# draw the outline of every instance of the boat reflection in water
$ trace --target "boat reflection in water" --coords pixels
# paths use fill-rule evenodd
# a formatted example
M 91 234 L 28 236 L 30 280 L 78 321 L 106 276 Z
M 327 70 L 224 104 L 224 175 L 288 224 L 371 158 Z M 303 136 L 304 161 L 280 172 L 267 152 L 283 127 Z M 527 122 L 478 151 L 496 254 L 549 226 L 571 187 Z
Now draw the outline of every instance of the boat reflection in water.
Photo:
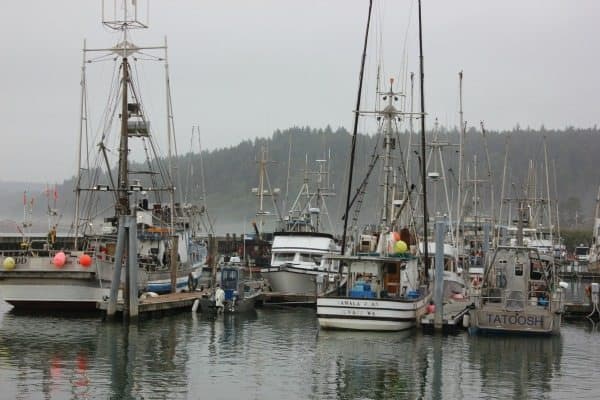
M 0 398 L 157 398 L 192 399 L 208 397 L 216 399 L 384 399 L 537 398 L 562 399 L 585 388 L 590 395 L 600 389 L 595 371 L 599 353 L 596 345 L 599 333 L 588 326 L 567 326 L 563 336 L 540 337 L 445 335 L 424 335 L 417 331 L 363 333 L 350 331 L 319 331 L 313 309 L 298 308 L 259 309 L 252 313 L 221 315 L 215 318 L 191 312 L 133 324 L 108 323 L 95 318 L 53 317 L 33 317 L 12 314 L 0 305 Z
M 452 336 L 432 335 L 423 335 L 414 332 L 388 333 L 371 333 L 368 339 L 358 332 L 319 331 L 312 375 L 313 394 L 318 398 L 337 398 L 341 399 L 360 398 L 379 399 L 414 398 L 442 399 L 483 397 L 498 398 L 539 398 L 558 390 L 550 387 L 560 371 L 562 348 L 561 337 L 518 337 L 496 336 L 471 337 L 465 334 Z
M 535 337 L 504 335 L 478 336 L 470 338 L 469 364 L 471 368 L 479 372 L 482 394 L 488 394 L 502 398 L 539 398 L 552 391 L 551 383 L 560 372 L 563 345 L 561 338 L 557 336 L 545 337 Z
M 89 375 L 90 364 L 97 358 L 97 343 L 95 327 L 77 318 L 32 317 L 6 313 L 0 322 L 0 374 L 2 378 L 2 398 L 33 398 L 43 393 L 43 398 L 90 398 L 92 387 L 98 384 Z
M 394 398 L 410 398 L 415 396 L 415 390 L 424 389 L 423 378 L 420 372 L 421 367 L 427 364 L 428 350 L 420 344 L 423 338 L 411 331 L 403 331 L 398 333 L 370 332 L 367 338 L 363 332 L 320 330 L 317 340 L 314 364 L 322 367 L 312 369 L 313 390 L 317 398 L 338 398 L 342 399 L 363 398 L 375 399 Z

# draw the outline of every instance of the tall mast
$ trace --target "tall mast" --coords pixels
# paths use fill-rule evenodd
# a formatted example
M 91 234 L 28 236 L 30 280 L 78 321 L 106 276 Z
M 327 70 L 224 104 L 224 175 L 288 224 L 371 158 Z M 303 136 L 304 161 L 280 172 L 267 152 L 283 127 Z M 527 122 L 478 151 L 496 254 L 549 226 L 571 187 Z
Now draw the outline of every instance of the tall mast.
M 291 129 L 289 133 L 288 154 L 287 170 L 286 185 L 286 190 L 282 208 L 284 213 L 288 213 L 287 205 L 289 193 L 289 183 L 290 177 L 291 163 L 292 141 L 292 133 Z
M 414 126 L 413 122 L 414 116 L 414 74 L 412 71 L 410 74 L 410 107 L 409 130 L 409 136 L 408 143 L 407 147 L 409 150 L 406 155 L 406 176 L 408 180 L 411 175 L 410 167 L 412 155 L 412 150 L 413 146 L 412 142 L 414 133 Z
M 487 137 L 487 133 L 484 126 L 484 122 L 482 120 L 480 123 L 483 140 L 483 144 L 486 156 L 487 166 L 487 174 L 490 191 L 490 215 L 492 224 L 495 224 L 496 220 L 495 213 L 495 195 L 494 178 L 493 180 L 491 161 Z
M 117 202 L 115 209 L 117 215 L 130 215 L 129 200 L 128 157 L 129 147 L 128 121 L 130 116 L 128 107 L 129 87 L 131 83 L 129 72 L 130 72 L 128 59 L 128 55 L 144 49 L 157 48 L 160 47 L 138 47 L 129 42 L 128 32 L 132 29 L 145 29 L 149 26 L 144 22 L 142 22 L 138 10 L 141 5 L 139 1 L 133 2 L 130 9 L 127 1 L 122 1 L 119 6 L 116 1 L 112 4 L 103 0 L 102 3 L 102 23 L 110 29 L 122 32 L 122 41 L 113 48 L 105 49 L 83 49 L 87 51 L 103 52 L 108 51 L 113 52 L 122 58 L 121 67 L 122 71 L 121 92 L 121 125 L 119 149 L 118 182 L 117 180 Z M 116 14 L 122 11 L 122 18 Z M 109 12 L 112 6 L 113 12 Z
M 275 211 L 278 222 L 281 222 L 283 219 L 275 198 L 280 192 L 280 188 L 272 188 L 266 168 L 267 164 L 273 162 L 268 159 L 268 151 L 266 146 L 261 146 L 261 158 L 257 162 L 259 165 L 259 183 L 258 187 L 252 188 L 252 192 L 259 198 L 259 207 L 255 215 L 259 218 L 258 225 L 260 229 L 259 233 L 262 237 L 264 225 L 264 216 L 270 214 L 270 212 L 264 209 L 264 196 L 270 196 L 272 200 L 273 208 Z M 265 183 L 267 188 L 265 190 Z
M 205 175 L 203 161 L 202 149 L 200 128 L 198 125 L 197 130 L 198 134 L 199 158 L 200 162 L 201 188 L 202 204 L 204 208 L 204 212 L 208 225 L 207 229 L 210 233 L 214 234 L 214 229 L 212 221 L 208 212 L 207 194 L 206 192 Z
M 383 177 L 383 204 L 381 218 L 381 231 L 383 232 L 391 227 L 393 221 L 392 202 L 395 197 L 394 191 L 390 191 L 390 186 L 396 182 L 395 174 L 392 176 L 394 169 L 392 165 L 392 158 L 391 154 L 392 150 L 395 146 L 394 139 L 392 136 L 393 128 L 392 124 L 395 118 L 399 115 L 405 115 L 405 113 L 396 109 L 392 103 L 398 100 L 402 93 L 393 91 L 394 78 L 390 78 L 390 87 L 388 92 L 380 93 L 383 97 L 381 98 L 388 103 L 382 111 L 375 111 L 375 114 L 384 116 L 384 155 L 383 166 L 384 170 Z
M 87 118 L 84 116 L 86 83 L 85 75 L 86 67 L 85 68 L 86 60 L 86 42 L 84 39 L 81 73 L 81 81 L 80 83 L 81 87 L 80 110 L 80 124 L 78 140 L 77 163 L 77 179 L 75 189 L 76 200 L 75 201 L 75 216 L 74 220 L 75 224 L 75 229 L 74 248 L 77 249 L 78 245 L 80 210 L 81 182 L 81 156 L 83 139 L 84 125 L 84 118 L 86 121 L 85 126 L 87 126 Z
M 554 242 L 552 220 L 552 215 L 550 193 L 549 173 L 548 158 L 546 137 L 545 134 L 543 139 L 544 147 L 544 156 L 545 170 L 546 178 L 545 176 L 547 202 L 546 207 L 547 216 L 548 220 L 548 226 L 550 238 L 550 241 L 553 251 L 554 247 Z
M 123 15 L 122 19 L 119 19 L 116 14 L 118 8 L 116 2 L 113 5 L 115 13 L 112 17 L 105 15 L 105 3 L 103 0 L 102 5 L 102 20 L 104 25 L 113 30 L 118 30 L 122 32 L 122 42 L 113 49 L 122 59 L 121 67 L 122 71 L 121 92 L 121 127 L 119 149 L 118 180 L 117 184 L 118 188 L 116 211 L 117 215 L 130 215 L 129 198 L 128 159 L 129 147 L 128 120 L 129 120 L 128 97 L 128 90 L 130 82 L 128 57 L 129 53 L 134 53 L 140 49 L 129 42 L 128 32 L 130 29 L 147 28 L 147 25 L 139 21 L 138 16 L 138 4 L 134 2 L 132 6 L 133 15 L 129 15 L 128 4 L 127 0 L 121 3 Z
M 498 218 L 498 222 L 502 224 L 503 216 L 502 212 L 505 201 L 506 179 L 508 159 L 509 145 L 509 136 L 507 136 L 505 140 L 505 144 L 504 163 L 503 168 L 501 188 L 500 201 L 500 208 Z M 496 243 L 498 244 L 500 240 L 500 231 L 498 230 L 496 237 Z M 509 216 L 507 225 L 510 223 L 510 207 L 506 207 L 508 208 L 507 212 Z
M 370 24 L 372 7 L 373 0 L 370 0 L 369 3 L 367 23 L 365 31 L 364 43 L 361 61 L 361 64 L 359 76 L 359 84 L 354 119 L 351 148 L 349 171 L 348 180 L 347 193 L 342 240 L 342 255 L 344 255 L 346 250 L 346 240 L 349 210 L 350 206 L 354 166 L 356 146 L 356 141 L 360 108 L 362 89 L 364 74 L 364 70 L 368 40 L 368 36 Z
M 390 164 L 391 160 L 391 140 L 392 122 L 393 114 L 385 113 L 384 145 L 384 181 L 383 202 L 381 224 L 382 231 L 390 224 L 389 216 L 390 212 L 389 207 L 389 196 L 390 174 L 391 168 Z M 385 110 L 391 111 L 393 108 L 393 97 L 394 97 L 392 85 L 393 85 L 393 77 L 390 81 L 390 90 L 388 96 L 388 104 Z
M 459 73 L 459 122 L 460 124 L 458 132 L 459 136 L 459 148 L 458 171 L 457 203 L 456 218 L 456 238 L 455 245 L 458 250 L 457 253 L 458 258 L 461 248 L 461 237 L 460 232 L 461 222 L 461 218 L 462 188 L 462 174 L 464 143 L 464 136 L 465 130 L 462 99 L 462 87 L 463 73 L 461 70 Z
M 423 241 L 425 265 L 425 279 L 428 280 L 429 255 L 428 252 L 428 211 L 427 207 L 426 170 L 426 149 L 425 126 L 425 111 L 424 88 L 424 71 L 423 48 L 422 31 L 421 0 L 419 0 L 418 5 L 419 32 L 420 70 L 420 90 L 421 112 L 421 157 L 422 169 L 421 173 L 422 183 L 423 211 Z
M 129 67 L 127 58 L 125 55 L 122 60 L 122 66 L 121 66 L 123 75 L 122 82 L 122 99 L 121 122 L 121 127 L 119 153 L 118 178 L 118 183 L 119 187 L 118 192 L 118 202 L 116 206 L 118 215 L 128 215 L 130 211 L 129 209 L 128 178 L 128 134 L 127 130 L 128 116 L 128 94 L 129 72 Z M 126 51 L 124 47 L 124 55 Z
M 168 191 L 169 190 L 171 213 L 170 214 L 170 231 L 171 235 L 175 235 L 175 226 L 174 222 L 176 217 L 175 212 L 175 186 L 174 182 L 175 178 L 175 173 L 173 163 L 173 149 L 175 145 L 175 139 L 173 125 L 173 120 L 172 105 L 170 95 L 170 83 L 169 74 L 168 57 L 167 40 L 165 36 L 164 41 L 165 67 L 166 100 L 167 120 L 168 153 L 169 181 Z

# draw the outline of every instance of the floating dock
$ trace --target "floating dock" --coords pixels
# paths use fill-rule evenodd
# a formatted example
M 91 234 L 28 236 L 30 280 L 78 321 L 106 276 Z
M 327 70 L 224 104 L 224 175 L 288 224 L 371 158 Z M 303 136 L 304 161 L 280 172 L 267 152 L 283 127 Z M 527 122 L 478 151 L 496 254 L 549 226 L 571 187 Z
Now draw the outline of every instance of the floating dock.
M 443 307 L 442 322 L 442 332 L 454 332 L 460 329 L 464 329 L 462 324 L 463 318 L 468 312 L 471 304 L 471 302 L 463 301 L 458 302 L 453 301 L 445 303 Z M 435 313 L 422 315 L 420 323 L 425 332 L 435 332 Z
M 564 280 L 585 280 L 596 281 L 596 282 L 600 281 L 600 272 L 596 271 L 587 271 L 562 271 L 558 273 L 559 277 Z
M 591 315 L 592 318 L 596 319 L 600 318 L 600 314 L 595 311 L 592 303 L 588 302 L 571 302 L 565 303 L 563 316 L 565 320 L 566 319 L 584 318 Z
M 149 296 L 139 300 L 139 318 L 148 318 L 160 316 L 177 312 L 191 311 L 195 301 L 208 294 L 206 291 L 196 291 L 192 292 L 184 292 L 164 294 L 153 297 Z M 97 303 L 97 308 L 106 313 L 108 306 L 108 301 L 102 301 Z M 123 311 L 123 300 L 117 301 L 117 314 L 122 315 Z

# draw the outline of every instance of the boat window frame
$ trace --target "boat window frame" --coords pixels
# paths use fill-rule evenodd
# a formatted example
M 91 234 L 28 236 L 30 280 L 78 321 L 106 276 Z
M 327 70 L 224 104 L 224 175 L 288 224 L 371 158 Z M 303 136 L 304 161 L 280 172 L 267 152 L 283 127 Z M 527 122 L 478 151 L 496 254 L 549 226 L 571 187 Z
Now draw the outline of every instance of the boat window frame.
M 293 252 L 274 252 L 273 255 L 273 260 L 276 262 L 291 262 L 295 260 L 296 256 L 297 253 Z M 292 258 L 289 258 L 290 254 Z M 282 257 L 284 256 L 284 255 L 288 257 Z
M 524 264 L 520 262 L 516 262 L 514 266 L 514 276 L 523 276 L 524 274 Z

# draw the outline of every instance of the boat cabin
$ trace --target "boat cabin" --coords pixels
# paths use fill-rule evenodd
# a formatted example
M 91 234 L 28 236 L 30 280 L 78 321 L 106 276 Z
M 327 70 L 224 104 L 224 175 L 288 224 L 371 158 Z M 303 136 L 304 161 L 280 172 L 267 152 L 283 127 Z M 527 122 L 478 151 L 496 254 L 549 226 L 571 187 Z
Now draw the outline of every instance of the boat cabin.
M 506 310 L 513 311 L 524 310 L 527 302 L 532 305 L 547 306 L 550 298 L 549 278 L 551 274 L 549 260 L 537 256 L 529 249 L 524 247 L 519 249 L 505 249 L 499 248 L 492 262 L 492 269 L 488 277 L 489 283 L 486 293 L 485 300 L 492 302 L 499 302 L 504 304 Z
M 353 298 L 405 298 L 409 299 L 419 297 L 419 288 L 414 284 L 418 281 L 417 258 L 407 255 L 404 257 L 385 257 L 369 256 L 358 259 L 354 259 L 350 258 L 341 262 L 348 263 L 349 278 L 347 288 L 347 296 Z
M 589 261 L 589 257 L 590 249 L 589 247 L 584 245 L 585 244 L 581 244 L 575 248 L 575 259 L 579 262 L 587 262 Z

